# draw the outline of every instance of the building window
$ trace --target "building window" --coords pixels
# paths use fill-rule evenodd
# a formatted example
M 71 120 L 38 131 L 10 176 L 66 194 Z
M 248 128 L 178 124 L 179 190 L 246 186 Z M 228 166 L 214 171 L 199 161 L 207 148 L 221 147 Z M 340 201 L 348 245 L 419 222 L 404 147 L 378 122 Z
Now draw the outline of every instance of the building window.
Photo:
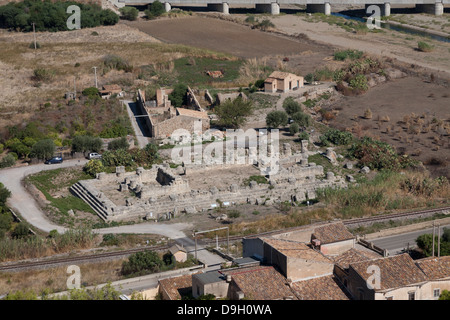
M 408 295 L 408 300 L 415 300 L 415 292 L 409 292 Z
M 440 294 L 440 289 L 434 289 L 434 296 L 435 298 L 439 298 Z

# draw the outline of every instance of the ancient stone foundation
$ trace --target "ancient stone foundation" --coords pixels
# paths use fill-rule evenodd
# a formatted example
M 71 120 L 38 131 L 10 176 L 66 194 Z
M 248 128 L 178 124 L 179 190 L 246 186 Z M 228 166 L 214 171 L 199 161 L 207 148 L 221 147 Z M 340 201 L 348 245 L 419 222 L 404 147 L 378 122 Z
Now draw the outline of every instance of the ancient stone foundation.
M 329 173 L 324 175 L 323 167 L 307 162 L 308 152 L 293 154 L 290 148 L 285 144 L 279 161 L 280 167 L 277 174 L 265 176 L 269 183 L 259 183 L 252 181 L 246 185 L 234 183 L 220 183 L 213 181 L 207 182 L 209 176 L 217 170 L 234 170 L 240 166 L 242 172 L 260 172 L 255 169 L 262 164 L 258 161 L 254 164 L 217 164 L 189 165 L 173 169 L 167 164 L 155 166 L 147 171 L 140 167 L 134 172 L 125 172 L 124 167 L 117 167 L 115 173 L 110 174 L 102 173 L 98 174 L 96 179 L 79 181 L 71 187 L 71 191 L 87 202 L 104 221 L 155 220 L 168 219 L 184 214 L 199 214 L 215 207 L 220 203 L 229 205 L 242 204 L 271 205 L 285 201 L 298 202 L 315 198 L 316 190 L 320 188 L 338 186 L 346 186 L 346 181 Z M 205 180 L 205 188 L 200 188 L 197 182 L 197 188 L 190 187 L 189 179 L 194 176 Z

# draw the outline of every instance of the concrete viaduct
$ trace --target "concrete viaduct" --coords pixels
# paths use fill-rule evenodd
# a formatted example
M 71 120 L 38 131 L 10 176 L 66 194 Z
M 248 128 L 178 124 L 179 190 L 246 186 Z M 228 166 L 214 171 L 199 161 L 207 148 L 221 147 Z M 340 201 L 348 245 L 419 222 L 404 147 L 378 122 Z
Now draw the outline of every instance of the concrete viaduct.
M 307 12 L 320 12 L 330 16 L 331 13 L 331 7 L 333 4 L 346 5 L 365 5 L 367 7 L 371 5 L 377 5 L 380 7 L 382 16 L 390 16 L 391 5 L 402 6 L 415 5 L 418 11 L 438 15 L 443 15 L 444 11 L 444 4 L 449 4 L 450 0 L 359 0 L 160 0 L 165 6 L 165 11 L 170 11 L 172 5 L 207 5 L 209 10 L 221 12 L 224 14 L 229 14 L 229 6 L 232 5 L 235 7 L 241 6 L 255 5 L 256 11 L 276 15 L 280 13 L 280 5 L 285 4 L 291 4 L 306 5 Z M 150 4 L 156 0 L 116 0 L 119 4 L 131 6 L 135 5 L 138 6 Z

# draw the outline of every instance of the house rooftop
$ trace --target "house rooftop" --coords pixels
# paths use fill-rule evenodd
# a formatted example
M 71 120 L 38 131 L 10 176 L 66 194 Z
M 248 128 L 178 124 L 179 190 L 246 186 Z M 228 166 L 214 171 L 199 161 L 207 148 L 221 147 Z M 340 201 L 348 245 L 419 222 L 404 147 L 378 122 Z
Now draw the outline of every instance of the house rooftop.
M 315 229 L 311 237 L 319 240 L 321 244 L 325 244 L 343 241 L 347 240 L 354 239 L 354 237 L 347 229 L 342 222 L 337 222 L 339 223 L 334 223 L 319 227 Z
M 177 244 L 175 244 L 169 248 L 169 251 L 173 254 L 174 254 L 180 251 L 187 253 L 187 250 L 183 247 Z
M 334 261 L 336 265 L 344 269 L 348 269 L 349 265 L 353 263 L 361 262 L 380 258 L 382 257 L 378 254 L 374 252 L 364 251 L 353 248 L 350 249 L 333 258 Z
M 226 275 L 231 275 L 232 281 L 244 294 L 244 298 L 255 300 L 274 300 L 291 299 L 296 300 L 295 295 L 289 287 L 285 278 L 272 266 L 256 266 L 254 267 L 242 268 L 230 270 L 221 270 Z
M 293 74 L 292 73 L 277 71 L 273 71 L 269 76 L 269 78 L 278 79 L 284 79 L 289 76 Z
M 221 282 L 225 281 L 224 275 L 217 271 L 209 271 L 211 272 L 207 272 L 199 274 L 193 275 L 203 284 L 207 284 Z
M 444 256 L 442 257 L 432 257 L 421 259 L 416 261 L 416 265 L 424 272 L 428 280 L 434 280 L 441 279 L 450 278 L 450 256 Z
M 350 295 L 348 292 L 334 275 L 328 275 L 305 280 L 294 282 L 291 287 L 294 292 L 299 300 L 350 300 Z
M 294 258 L 298 258 L 328 263 L 332 263 L 332 261 L 320 252 L 317 251 L 311 248 L 304 243 L 300 242 L 270 238 L 261 238 L 264 242 L 268 244 L 281 253 L 288 257 Z
M 377 266 L 380 270 L 380 289 L 375 290 L 383 290 L 397 288 L 416 283 L 423 282 L 427 280 L 426 276 L 407 253 L 399 255 L 356 263 L 350 263 L 350 268 L 355 270 L 366 282 L 373 273 L 367 272 L 368 268 L 371 266 Z
M 185 275 L 176 277 L 159 280 L 160 289 L 166 293 L 170 300 L 180 300 L 182 297 L 182 295 L 186 295 L 192 292 L 192 275 Z

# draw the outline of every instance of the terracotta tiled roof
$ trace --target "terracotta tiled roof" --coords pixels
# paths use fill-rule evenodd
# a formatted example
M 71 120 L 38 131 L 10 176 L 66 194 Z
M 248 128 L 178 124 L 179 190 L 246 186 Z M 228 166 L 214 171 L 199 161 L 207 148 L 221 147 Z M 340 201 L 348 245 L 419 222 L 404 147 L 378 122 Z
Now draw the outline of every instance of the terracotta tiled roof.
M 116 84 L 111 84 L 113 85 L 105 85 L 103 86 L 103 90 L 100 91 L 104 92 L 120 92 L 122 91 L 121 87 Z
M 284 79 L 290 75 L 291 75 L 290 73 L 278 71 L 275 71 L 270 74 L 269 78 L 280 79 Z
M 328 263 L 332 263 L 332 261 L 321 253 L 307 246 L 305 243 L 286 240 L 277 239 L 269 238 L 260 238 L 265 242 L 281 253 L 288 257 L 297 258 L 322 262 Z
M 222 271 L 224 274 L 232 276 L 232 281 L 244 294 L 245 298 L 253 300 L 272 300 L 287 299 L 287 298 L 296 300 L 294 293 L 292 291 L 287 284 L 286 280 L 273 266 L 256 266 L 258 267 L 241 268 L 236 270 Z
M 187 252 L 185 248 L 177 244 L 174 244 L 173 246 L 169 248 L 169 251 L 173 254 L 174 254 L 180 251 L 185 253 Z
M 448 278 L 450 277 L 450 256 L 444 256 L 439 258 L 433 257 L 421 259 L 416 261 L 416 265 L 423 271 L 429 280 L 434 280 Z
M 364 251 L 352 248 L 348 250 L 337 256 L 333 258 L 335 264 L 344 269 L 348 268 L 350 264 L 365 261 L 376 259 L 378 259 L 382 256 L 374 252 Z
M 356 263 L 351 263 L 350 268 L 354 269 L 363 279 L 367 281 L 369 277 L 373 275 L 373 272 L 366 272 L 370 266 L 378 266 L 380 269 L 380 289 L 377 290 L 383 290 L 401 287 L 412 284 L 423 282 L 427 280 L 426 275 L 422 272 L 409 255 L 405 253 L 400 255 Z
M 329 275 L 310 279 L 296 282 L 292 284 L 292 289 L 296 295 L 299 300 L 350 300 L 349 295 L 346 290 L 333 275 Z
M 208 114 L 205 112 L 204 112 L 193 110 L 182 108 L 176 108 L 178 114 L 181 115 L 198 118 L 203 119 L 209 119 Z
M 325 244 L 353 239 L 354 237 L 347 229 L 342 222 L 337 222 L 339 223 L 335 223 L 316 228 L 313 233 L 312 237 L 316 239 L 320 240 L 321 244 Z
M 159 280 L 160 290 L 166 292 L 170 300 L 180 300 L 181 298 L 180 292 L 184 292 L 186 294 L 192 291 L 192 275 L 186 275 L 177 277 Z

